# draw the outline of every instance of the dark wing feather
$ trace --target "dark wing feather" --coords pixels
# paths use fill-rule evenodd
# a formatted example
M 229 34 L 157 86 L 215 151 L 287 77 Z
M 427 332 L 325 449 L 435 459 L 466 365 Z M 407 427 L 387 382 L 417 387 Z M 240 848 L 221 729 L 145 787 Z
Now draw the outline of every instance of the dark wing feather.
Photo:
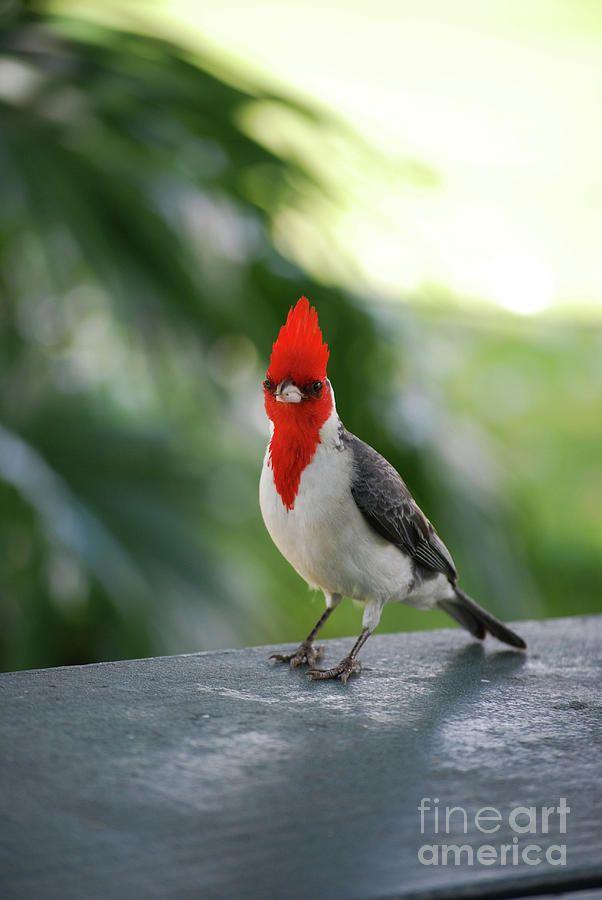
M 411 556 L 416 563 L 429 570 L 443 574 L 455 585 L 457 578 L 457 573 L 450 553 L 414 500 L 399 474 L 379 453 L 346 430 L 342 435 L 343 444 L 352 452 L 354 463 L 354 473 L 352 479 L 351 492 L 356 504 L 370 525 L 383 537 Z

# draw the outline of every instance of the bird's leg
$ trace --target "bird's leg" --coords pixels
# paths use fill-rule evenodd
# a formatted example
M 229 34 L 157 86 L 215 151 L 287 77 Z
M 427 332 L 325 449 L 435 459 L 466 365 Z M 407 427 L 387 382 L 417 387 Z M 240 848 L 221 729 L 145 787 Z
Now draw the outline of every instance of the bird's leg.
M 324 651 L 324 647 L 315 647 L 313 641 L 318 633 L 342 599 L 340 595 L 331 595 L 327 600 L 327 607 L 306 638 L 292 654 L 273 653 L 269 658 L 278 662 L 287 663 L 287 661 L 293 669 L 302 665 L 313 666 L 321 657 Z
M 367 640 L 371 633 L 371 629 L 364 627 L 349 654 L 333 667 L 328 669 L 311 669 L 308 673 L 308 677 L 315 681 L 320 680 L 328 680 L 339 679 L 345 684 L 353 674 L 358 674 L 361 670 L 361 664 L 357 657 L 362 647 Z
M 357 674 L 362 668 L 357 656 L 370 635 L 379 624 L 383 606 L 383 602 L 379 599 L 370 599 L 365 606 L 362 622 L 362 631 L 348 655 L 332 668 L 323 670 L 313 669 L 307 674 L 314 680 L 326 680 L 339 679 L 346 683 L 352 674 Z

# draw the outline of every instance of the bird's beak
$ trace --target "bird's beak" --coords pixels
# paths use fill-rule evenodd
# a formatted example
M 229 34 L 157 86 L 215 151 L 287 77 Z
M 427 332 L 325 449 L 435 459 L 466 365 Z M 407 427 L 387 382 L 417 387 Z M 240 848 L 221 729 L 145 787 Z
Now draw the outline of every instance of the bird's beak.
M 304 399 L 304 395 L 300 390 L 290 379 L 286 379 L 278 385 L 275 394 L 276 399 L 278 402 L 289 403 L 300 403 Z

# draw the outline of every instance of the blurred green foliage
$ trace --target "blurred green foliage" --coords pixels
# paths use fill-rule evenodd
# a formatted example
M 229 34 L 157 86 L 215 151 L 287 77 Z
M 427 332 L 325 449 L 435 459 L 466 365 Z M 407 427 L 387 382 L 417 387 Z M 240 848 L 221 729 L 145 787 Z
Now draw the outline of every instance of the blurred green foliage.
M 507 618 L 567 614 L 600 609 L 602 528 L 599 491 L 601 334 L 594 329 L 540 320 L 518 325 L 511 317 L 468 319 L 436 308 L 389 307 L 320 282 L 283 255 L 272 238 L 275 217 L 329 191 L 300 159 L 266 149 L 244 126 L 248 109 L 275 103 L 310 130 L 338 130 L 327 116 L 218 72 L 215 60 L 194 61 L 166 42 L 33 12 L 26 6 L 13 8 L 0 33 L 0 292 L 0 667 L 9 669 L 299 639 L 317 615 L 306 588 L 269 542 L 257 508 L 257 485 L 266 437 L 259 385 L 273 339 L 290 303 L 304 292 L 316 303 L 332 351 L 330 372 L 345 425 L 378 448 L 398 467 L 455 555 L 466 588 Z M 449 623 L 443 616 L 400 608 L 386 612 L 382 628 L 422 628 Z M 360 617 L 349 603 L 327 626 L 330 635 L 356 632 Z

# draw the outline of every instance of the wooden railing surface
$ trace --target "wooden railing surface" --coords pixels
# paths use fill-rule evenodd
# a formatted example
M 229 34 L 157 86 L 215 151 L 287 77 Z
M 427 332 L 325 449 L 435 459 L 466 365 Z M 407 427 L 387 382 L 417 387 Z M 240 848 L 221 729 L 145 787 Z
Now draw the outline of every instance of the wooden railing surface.
M 346 684 L 309 681 L 303 672 L 268 663 L 269 647 L 6 674 L 0 677 L 0 897 L 72 900 L 95 898 L 389 898 L 524 897 L 564 892 L 581 900 L 602 896 L 602 616 L 520 623 L 519 632 L 529 641 L 529 653 L 512 652 L 489 638 L 484 647 L 457 630 L 372 637 L 365 647 L 363 674 Z M 327 641 L 327 661 L 339 660 L 351 641 Z

